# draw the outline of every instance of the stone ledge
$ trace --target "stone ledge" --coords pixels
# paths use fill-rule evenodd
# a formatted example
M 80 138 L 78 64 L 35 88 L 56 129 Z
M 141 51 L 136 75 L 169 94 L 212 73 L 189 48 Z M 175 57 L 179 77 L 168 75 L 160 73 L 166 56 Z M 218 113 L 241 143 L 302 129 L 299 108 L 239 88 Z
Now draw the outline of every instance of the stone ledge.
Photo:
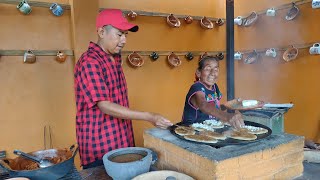
M 273 149 L 281 145 L 283 145 L 293 141 L 299 141 L 304 142 L 304 137 L 283 133 L 285 134 L 272 135 L 266 138 L 256 142 L 244 145 L 235 145 L 218 148 L 215 148 L 208 145 L 189 142 L 181 139 L 171 134 L 170 130 L 165 130 L 157 128 L 153 128 L 151 129 L 147 129 L 144 133 L 148 134 L 158 139 L 169 142 L 175 145 L 188 151 L 196 154 L 207 159 L 214 161 L 222 161 L 231 158 L 241 156 L 247 154 L 254 153 L 268 149 Z

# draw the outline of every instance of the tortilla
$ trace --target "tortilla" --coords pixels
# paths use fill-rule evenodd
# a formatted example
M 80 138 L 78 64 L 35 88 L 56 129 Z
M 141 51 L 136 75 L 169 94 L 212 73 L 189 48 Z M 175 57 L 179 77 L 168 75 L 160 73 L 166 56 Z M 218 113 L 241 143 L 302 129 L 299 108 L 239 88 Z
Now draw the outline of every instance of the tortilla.
M 225 140 L 226 138 L 227 137 L 223 134 L 211 131 L 206 131 L 208 130 L 204 131 L 203 131 L 198 134 L 203 135 L 215 138 L 216 139 Z
M 223 122 L 216 120 L 212 119 L 210 120 L 206 120 L 203 122 L 205 125 L 209 125 L 211 127 L 216 129 L 223 128 L 224 127 L 224 123 L 221 123 Z
M 214 138 L 209 136 L 201 135 L 193 134 L 195 135 L 187 135 L 183 137 L 188 140 L 197 142 L 210 143 L 217 143 L 218 141 Z
M 240 129 L 239 131 L 235 130 L 233 130 L 225 131 L 224 134 L 225 135 L 230 138 L 240 140 L 245 140 L 250 141 L 248 140 L 253 140 L 257 139 L 257 136 L 254 134 L 249 133 L 246 129 Z
M 254 134 L 263 134 L 268 132 L 268 130 L 264 128 L 260 127 L 250 126 L 251 125 L 246 125 L 242 127 L 242 128 L 246 129 L 249 133 Z
M 209 130 L 210 131 L 214 131 L 214 128 L 209 125 L 208 125 L 201 123 L 194 123 L 191 125 L 195 130 L 200 131 Z
M 175 128 L 175 133 L 182 136 L 187 135 L 191 135 L 195 134 L 195 130 L 191 127 L 183 126 L 177 126 L 179 127 Z

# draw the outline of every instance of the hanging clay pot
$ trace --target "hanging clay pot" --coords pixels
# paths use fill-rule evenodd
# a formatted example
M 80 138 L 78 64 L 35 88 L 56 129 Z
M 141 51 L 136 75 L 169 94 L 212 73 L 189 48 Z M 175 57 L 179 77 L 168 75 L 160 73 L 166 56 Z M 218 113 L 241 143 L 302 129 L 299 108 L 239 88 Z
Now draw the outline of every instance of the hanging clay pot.
M 298 54 L 298 49 L 293 46 L 292 46 L 286 50 L 283 55 L 283 60 L 287 62 L 291 61 L 292 60 L 296 59 L 296 58 Z
M 171 14 L 167 16 L 167 22 L 170 27 L 175 27 L 176 28 L 180 27 L 181 23 L 179 19 L 172 14 Z
M 184 19 L 186 23 L 187 24 L 191 24 L 193 22 L 193 18 L 190 16 L 185 17 Z
M 135 67 L 140 67 L 144 64 L 144 60 L 143 59 L 138 53 L 134 52 L 128 55 L 128 60 L 131 65 Z
M 207 29 L 211 29 L 215 26 L 214 25 L 211 20 L 206 17 L 204 17 L 200 20 L 200 24 L 202 28 Z
M 136 19 L 138 15 L 137 14 L 136 12 L 132 11 L 130 11 L 127 16 L 130 18 L 128 19 L 135 20 Z
M 60 51 L 58 51 L 56 57 L 56 61 L 61 62 L 59 63 L 65 62 L 65 61 L 67 57 L 68 56 L 64 53 Z
M 175 67 L 177 67 L 181 65 L 181 61 L 179 57 L 180 56 L 178 56 L 172 52 L 170 53 L 172 54 L 168 55 L 168 58 L 167 59 L 169 64 Z

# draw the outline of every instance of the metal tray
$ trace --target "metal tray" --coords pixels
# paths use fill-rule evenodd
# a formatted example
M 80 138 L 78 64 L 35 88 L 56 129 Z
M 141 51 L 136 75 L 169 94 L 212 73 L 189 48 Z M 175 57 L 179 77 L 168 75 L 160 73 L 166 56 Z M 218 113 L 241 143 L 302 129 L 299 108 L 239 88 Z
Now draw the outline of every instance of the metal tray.
M 227 109 L 232 110 L 250 110 L 254 109 L 261 108 L 263 107 L 265 103 L 263 101 L 257 100 L 258 102 L 258 104 L 253 106 L 250 106 L 246 107 L 242 106 L 242 101 L 244 100 L 240 100 L 238 101 L 229 101 L 224 104 L 223 104 Z
M 257 139 L 248 141 L 244 140 L 240 140 L 229 138 L 228 138 L 224 140 L 218 140 L 218 142 L 216 143 L 209 143 L 197 142 L 185 139 L 184 137 L 175 133 L 175 128 L 177 128 L 179 126 L 185 126 L 181 122 L 169 127 L 170 132 L 177 137 L 184 140 L 191 142 L 200 144 L 204 144 L 209 145 L 213 147 L 221 147 L 231 145 L 242 145 L 257 142 L 271 135 L 272 134 L 272 130 L 268 127 L 264 125 L 257 123 L 248 121 L 244 121 L 245 125 L 250 125 L 252 126 L 264 128 L 268 130 L 268 132 L 263 134 L 259 134 L 255 136 L 257 136 Z M 230 129 L 231 129 L 231 127 L 225 125 L 224 128 L 216 129 L 215 128 L 215 132 L 217 132 L 221 133 Z

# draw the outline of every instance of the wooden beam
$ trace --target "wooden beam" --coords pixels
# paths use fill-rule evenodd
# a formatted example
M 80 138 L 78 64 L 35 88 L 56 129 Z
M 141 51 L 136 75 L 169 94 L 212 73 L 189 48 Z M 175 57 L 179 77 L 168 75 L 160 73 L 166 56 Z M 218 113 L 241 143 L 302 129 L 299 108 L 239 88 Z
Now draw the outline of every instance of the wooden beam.
M 72 32 L 72 45 L 73 45 L 75 61 L 76 61 L 80 58 L 81 54 L 87 50 L 90 41 L 94 41 L 95 42 L 97 41 L 96 28 L 95 26 L 96 22 L 96 17 L 99 11 L 99 1 L 97 0 L 70 0 L 71 10 Z
M 60 51 L 64 53 L 69 56 L 73 56 L 73 50 L 30 50 L 37 56 L 56 56 L 58 51 Z M 25 52 L 29 51 L 27 50 L 0 50 L 0 56 L 23 56 Z
M 49 2 L 33 1 L 27 1 L 30 6 L 35 7 L 42 7 L 49 8 L 53 3 L 54 2 Z M 20 0 L 0 0 L 0 3 L 6 4 L 10 4 L 17 5 L 22 1 Z M 62 8 L 66 10 L 70 9 L 70 5 L 68 4 L 62 4 L 58 3 Z

